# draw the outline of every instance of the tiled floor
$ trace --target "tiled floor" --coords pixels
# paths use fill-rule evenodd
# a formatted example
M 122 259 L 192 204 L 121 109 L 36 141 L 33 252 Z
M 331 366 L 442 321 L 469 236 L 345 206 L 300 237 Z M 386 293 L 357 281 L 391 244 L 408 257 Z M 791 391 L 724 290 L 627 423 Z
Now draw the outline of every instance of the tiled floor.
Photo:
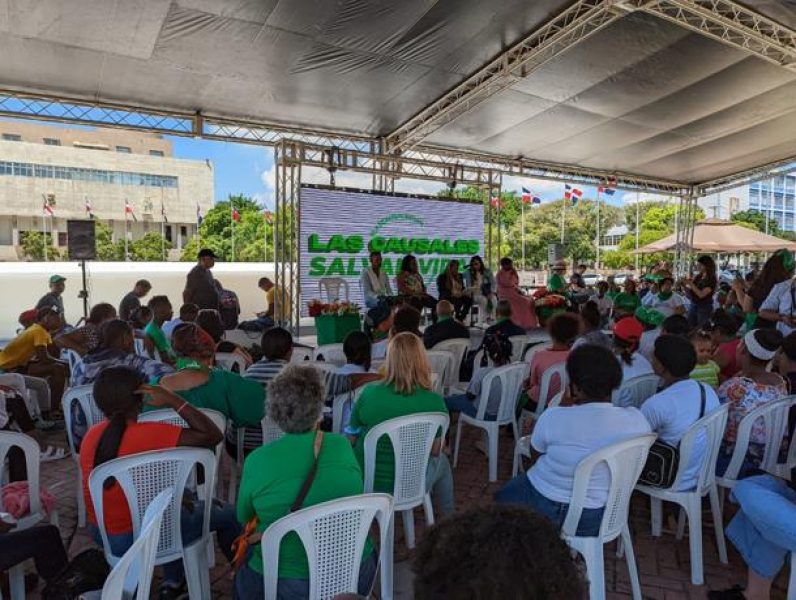
M 644 598 L 667 600 L 704 598 L 708 589 L 720 589 L 745 582 L 745 567 L 738 554 L 728 542 L 730 565 L 722 565 L 718 559 L 709 509 L 703 512 L 705 586 L 690 585 L 690 571 L 688 539 L 677 541 L 673 533 L 664 531 L 662 538 L 652 538 L 649 531 L 649 503 L 637 494 L 631 508 L 631 526 Z M 487 483 L 487 458 L 473 447 L 479 433 L 471 428 L 464 428 L 459 467 L 454 470 L 457 510 L 491 502 L 491 496 L 510 475 L 513 443 L 510 433 L 505 430 L 501 436 L 499 470 L 499 483 Z M 43 484 L 57 496 L 62 531 L 71 556 L 93 543 L 84 529 L 76 529 L 75 468 L 72 458 L 42 465 Z M 615 548 L 612 543 L 606 547 L 605 557 L 606 563 L 605 574 L 608 600 L 631 598 L 625 559 L 616 559 Z M 395 597 L 403 600 L 412 597 L 411 587 L 410 554 L 403 546 L 400 519 L 396 524 Z M 211 576 L 214 598 L 225 600 L 232 597 L 229 570 L 220 554 Z M 773 598 L 784 598 L 788 574 L 786 569 L 779 577 Z M 422 511 L 416 511 L 418 539 L 423 536 Z M 732 504 L 725 505 L 725 514 L 732 511 Z

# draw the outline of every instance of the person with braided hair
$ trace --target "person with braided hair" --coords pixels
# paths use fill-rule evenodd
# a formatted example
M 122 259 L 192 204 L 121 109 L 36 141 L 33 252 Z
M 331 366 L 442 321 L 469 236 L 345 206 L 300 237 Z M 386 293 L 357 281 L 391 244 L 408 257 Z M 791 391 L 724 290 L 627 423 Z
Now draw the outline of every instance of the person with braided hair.
M 94 383 L 93 396 L 98 406 L 105 416 L 105 420 L 89 429 L 81 444 L 80 459 L 83 477 L 82 481 L 90 533 L 97 543 L 102 543 L 88 486 L 89 475 L 93 469 L 118 457 L 133 455 L 143 452 L 186 446 L 213 449 L 223 438 L 223 434 L 207 416 L 171 391 L 161 386 L 146 385 L 140 373 L 127 366 L 114 366 L 104 370 Z M 105 524 L 110 550 L 120 557 L 133 543 L 133 529 L 127 501 L 121 487 L 112 479 L 105 483 L 102 500 Z M 214 505 L 211 510 L 210 529 L 216 532 L 220 547 L 229 560 L 232 556 L 231 545 L 240 531 L 233 508 Z M 164 579 L 158 598 L 177 598 L 185 589 L 184 575 L 181 561 L 164 564 Z M 164 423 L 139 423 L 137 419 L 142 410 L 145 396 L 153 408 L 172 408 L 186 421 L 187 427 L 181 427 Z M 201 535 L 203 510 L 198 505 L 183 509 L 181 530 L 185 544 Z

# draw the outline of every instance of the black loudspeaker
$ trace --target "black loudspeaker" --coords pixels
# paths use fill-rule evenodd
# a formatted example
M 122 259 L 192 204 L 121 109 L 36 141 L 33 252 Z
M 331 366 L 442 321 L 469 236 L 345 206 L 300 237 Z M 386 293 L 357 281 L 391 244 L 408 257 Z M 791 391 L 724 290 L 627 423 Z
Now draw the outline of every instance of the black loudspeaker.
M 91 220 L 68 220 L 67 226 L 68 249 L 70 260 L 94 260 L 96 257 L 96 244 L 95 221 Z

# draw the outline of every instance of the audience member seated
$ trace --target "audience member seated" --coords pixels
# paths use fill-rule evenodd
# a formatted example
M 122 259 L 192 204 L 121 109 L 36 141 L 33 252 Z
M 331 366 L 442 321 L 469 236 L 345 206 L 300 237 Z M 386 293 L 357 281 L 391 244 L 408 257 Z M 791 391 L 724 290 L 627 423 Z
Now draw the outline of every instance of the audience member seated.
M 470 339 L 470 329 L 454 318 L 455 309 L 453 304 L 447 300 L 441 300 L 437 305 L 436 312 L 437 310 L 438 321 L 425 329 L 423 333 L 423 338 L 424 344 L 427 349 L 431 349 L 440 342 L 452 339 Z
M 466 293 L 463 277 L 459 270 L 459 261 L 455 259 L 448 262 L 446 270 L 437 277 L 437 285 L 439 292 L 439 300 L 446 300 L 451 303 L 454 308 L 454 315 L 456 320 L 463 323 L 469 314 L 473 301 L 471 297 Z M 437 313 L 439 317 L 439 305 L 437 305 Z
M 608 295 L 609 285 L 607 281 L 602 280 L 597 283 L 596 288 L 596 292 L 591 299 L 597 306 L 601 320 L 601 327 L 605 327 L 608 323 L 613 307 L 613 299 Z
M 646 307 L 650 309 L 656 310 L 668 317 L 674 314 L 682 315 L 686 313 L 685 301 L 681 295 L 673 291 L 674 280 L 670 277 L 664 277 L 659 284 L 659 291 L 657 294 L 653 293 L 648 293 L 645 297 L 642 304 Z
M 368 384 L 363 390 L 352 412 L 349 426 L 345 430 L 352 440 L 357 458 L 364 469 L 364 438 L 371 428 L 387 420 L 417 413 L 435 412 L 448 414 L 443 398 L 432 391 L 431 370 L 420 338 L 406 331 L 391 338 L 387 356 L 384 381 Z M 426 485 L 441 514 L 446 516 L 454 511 L 453 480 L 450 465 L 446 454 L 442 452 L 443 440 L 440 431 L 433 447 L 426 478 Z M 377 445 L 374 491 L 392 493 L 394 488 L 394 460 L 392 443 L 384 436 Z
M 146 296 L 151 291 L 152 287 L 149 281 L 143 279 L 136 282 L 132 291 L 126 294 L 123 298 L 119 306 L 118 315 L 119 319 L 127 321 L 133 319 L 133 314 L 141 305 L 140 299 Z
M 573 343 L 578 334 L 580 326 L 579 318 L 571 313 L 560 313 L 552 317 L 548 324 L 548 330 L 552 340 L 551 347 L 535 351 L 530 362 L 530 374 L 525 386 L 528 397 L 533 404 L 538 403 L 542 378 L 545 371 L 552 366 L 560 364 L 566 361 Z M 548 397 L 540 400 L 546 403 L 560 390 L 560 382 L 558 378 L 554 378 L 548 391 Z
M 747 583 L 745 589 L 736 586 L 730 589 L 708 592 L 708 600 L 769 600 L 773 581 L 796 546 L 793 523 L 796 518 L 796 492 L 785 481 L 769 475 L 760 475 L 741 480 L 734 486 L 731 497 L 741 507 L 726 528 L 726 536 L 739 552 L 747 566 Z
M 638 352 L 640 340 L 643 333 L 643 327 L 639 321 L 632 317 L 626 317 L 616 322 L 613 329 L 614 337 L 613 346 L 622 368 L 622 383 L 639 376 L 655 373 L 653 367 L 647 359 Z M 614 404 L 618 406 L 630 406 L 633 400 L 631 393 L 628 391 L 619 393 Z
M 263 333 L 261 339 L 261 346 L 263 353 L 263 358 L 249 367 L 243 375 L 244 379 L 258 383 L 265 393 L 263 406 L 264 412 L 267 405 L 267 386 L 288 364 L 291 358 L 294 346 L 291 334 L 285 329 L 281 327 L 273 327 Z M 247 454 L 263 445 L 262 429 L 259 423 L 252 427 L 246 427 L 244 433 L 244 453 Z M 228 428 L 226 436 L 226 446 L 228 453 L 232 456 L 236 456 L 236 450 L 238 429 L 233 422 Z
M 74 329 L 69 332 L 58 335 L 54 340 L 55 345 L 61 349 L 75 350 L 81 357 L 97 349 L 100 343 L 100 336 L 99 331 L 102 324 L 109 321 L 117 318 L 116 310 L 111 304 L 105 303 L 99 303 L 93 307 L 84 326 Z
M 61 574 L 68 564 L 67 554 L 62 541 L 59 529 L 54 525 L 39 525 L 25 529 L 17 530 L 11 525 L 0 519 L 0 573 L 4 573 L 14 567 L 32 559 L 35 565 L 36 573 L 48 582 Z M 1 593 L 10 597 L 8 588 Z
M 498 333 L 484 336 L 483 348 L 493 366 L 479 366 L 475 371 L 465 393 L 453 395 L 445 398 L 446 408 L 451 412 L 462 412 L 471 417 L 475 417 L 479 408 L 482 389 L 482 383 L 484 378 L 497 367 L 505 366 L 511 362 L 512 346 L 508 338 Z M 495 420 L 498 411 L 502 392 L 500 380 L 495 380 L 490 388 L 488 401 L 484 416 L 486 420 Z
M 718 397 L 713 389 L 689 378 L 691 372 L 696 364 L 696 353 L 693 346 L 687 338 L 675 335 L 668 334 L 660 336 L 656 342 L 652 366 L 662 380 L 662 390 L 647 400 L 641 407 L 641 412 L 647 419 L 653 431 L 657 433 L 660 441 L 676 447 L 687 430 L 699 419 L 719 407 Z M 687 467 L 680 486 L 676 491 L 692 490 L 697 483 L 698 469 L 707 451 L 707 442 L 704 436 L 699 437 L 692 448 L 691 461 Z
M 259 426 L 264 415 L 265 399 L 263 387 L 254 381 L 246 379 L 237 374 L 214 367 L 215 355 L 215 343 L 206 332 L 195 324 L 187 323 L 178 327 L 173 333 L 173 348 L 178 357 L 177 364 L 178 372 L 160 377 L 159 384 L 163 387 L 176 393 L 195 407 L 215 410 L 227 417 L 235 427 L 248 426 Z
M 767 365 L 776 355 L 782 343 L 782 335 L 776 329 L 759 329 L 748 332 L 744 337 L 738 349 L 738 356 L 741 369 L 737 375 L 724 382 L 718 390 L 719 403 L 729 404 L 728 420 L 717 463 L 717 473 L 723 474 L 730 461 L 734 448 L 740 423 L 744 416 L 755 408 L 784 397 L 788 392 L 787 382 L 779 374 L 767 371 Z M 766 437 L 765 426 L 761 419 L 752 428 L 747 454 L 740 472 L 741 477 L 748 471 L 759 467 L 764 455 Z
M 171 304 L 167 296 L 162 295 L 155 296 L 149 301 L 148 306 L 152 312 L 152 318 L 147 324 L 144 329 L 145 334 L 159 354 L 162 361 L 170 364 L 174 363 L 176 356 L 169 341 L 166 337 L 162 329 L 163 325 L 168 321 L 172 319 L 173 313 Z
M 599 345 L 609 349 L 613 346 L 610 339 L 601 329 L 601 317 L 599 309 L 596 303 L 592 300 L 585 302 L 580 312 L 581 319 L 580 330 L 580 334 L 576 339 L 573 345 L 574 348 L 584 344 Z
M 628 277 L 624 284 L 624 291 L 616 293 L 613 299 L 613 304 L 614 318 L 617 319 L 628 315 L 632 316 L 641 305 L 641 301 L 637 292 L 636 283 L 633 279 Z
M 566 364 L 572 405 L 549 408 L 544 411 L 533 429 L 531 444 L 534 450 L 541 455 L 530 469 L 514 478 L 495 494 L 496 501 L 506 504 L 522 504 L 547 517 L 557 528 L 561 527 L 566 517 L 572 493 L 576 468 L 581 461 L 603 447 L 650 432 L 650 427 L 639 410 L 633 407 L 624 408 L 611 405 L 612 394 L 622 382 L 622 371 L 618 361 L 611 351 L 601 346 L 585 345 L 571 351 Z M 594 470 L 577 532 L 580 536 L 594 536 L 598 534 L 610 485 L 610 476 L 607 466 L 599 465 Z
M 740 319 L 722 310 L 716 310 L 712 317 L 712 339 L 715 349 L 712 360 L 720 367 L 719 381 L 722 382 L 734 376 L 740 369 L 737 359 L 737 349 L 742 339 L 737 335 L 741 324 Z
M 419 600 L 506 600 L 520 597 L 526 600 L 578 599 L 584 596 L 582 577 L 568 547 L 548 520 L 521 506 L 490 505 L 471 509 L 448 518 L 426 531 L 416 550 L 412 565 L 414 576 L 414 599 Z M 517 557 L 533 557 L 518 568 Z
M 676 314 L 665 318 L 661 326 L 663 335 L 672 335 L 685 338 L 689 336 L 691 330 L 687 318 L 682 315 Z
M 387 273 L 382 268 L 382 254 L 378 251 L 371 251 L 369 255 L 370 266 L 361 273 L 360 282 L 364 298 L 365 307 L 369 309 L 376 308 L 380 302 L 385 302 L 389 303 L 392 300 L 393 294 Z
M 262 551 L 258 538 L 272 523 L 294 511 L 339 498 L 361 494 L 363 490 L 363 474 L 349 443 L 342 435 L 321 432 L 318 428 L 324 402 L 324 386 L 318 371 L 310 366 L 293 365 L 284 369 L 268 386 L 268 415 L 286 435 L 257 449 L 248 456 L 244 465 L 237 505 L 237 516 L 240 523 L 252 530 L 246 561 L 236 574 L 234 586 L 236 598 L 262 598 L 264 593 Z M 281 598 L 307 598 L 309 591 L 309 568 L 304 548 L 297 535 L 289 535 L 283 541 L 280 548 L 277 596 Z M 379 563 L 372 544 L 368 541 L 363 553 L 358 590 L 361 595 L 368 595 Z M 310 477 L 310 486 L 304 487 Z
M 481 325 L 488 320 L 491 320 L 491 314 L 494 310 L 497 299 L 497 286 L 495 278 L 491 270 L 486 267 L 481 257 L 477 255 L 471 258 L 469 266 L 464 272 L 464 277 L 465 291 L 471 298 L 474 305 L 478 307 L 478 321 Z
M 718 388 L 720 368 L 712 359 L 714 353 L 713 338 L 712 333 L 702 330 L 693 332 L 690 338 L 695 350 L 697 357 L 697 363 L 690 375 L 691 379 L 701 382 L 714 388 Z
M 171 340 L 174 329 L 181 324 L 186 323 L 191 323 L 195 322 L 200 309 L 196 304 L 190 303 L 186 303 L 181 306 L 179 310 L 179 316 L 170 320 L 163 324 L 162 330 L 167 340 Z
M 371 372 L 371 351 L 372 345 L 367 335 L 360 331 L 353 331 L 346 336 L 343 345 L 343 351 L 346 357 L 346 364 L 336 368 L 334 372 L 329 375 L 326 382 L 327 400 L 331 400 L 338 395 L 349 392 L 366 383 L 379 379 L 380 375 Z
M 781 350 L 777 364 L 777 370 L 785 379 L 788 385 L 788 393 L 792 394 L 796 393 L 796 332 L 793 332 L 782 340 Z
M 9 342 L 0 353 L 0 372 L 9 372 L 18 373 L 24 376 L 26 386 L 36 390 L 41 413 L 45 420 L 49 418 L 53 405 L 59 407 L 68 376 L 68 365 L 57 358 L 59 354 L 57 348 L 52 344 L 51 333 L 61 329 L 63 322 L 60 315 L 50 307 L 38 309 L 36 322 Z M 41 384 L 44 377 L 48 380 L 49 386 Z
M 223 439 L 223 435 L 209 418 L 180 397 L 163 387 L 145 385 L 143 379 L 135 370 L 125 367 L 110 367 L 102 372 L 94 384 L 94 400 L 107 419 L 89 429 L 81 446 L 80 458 L 89 531 L 98 545 L 102 543 L 88 486 L 89 475 L 93 469 L 115 458 L 144 452 L 185 446 L 213 449 Z M 104 517 L 110 550 L 120 557 L 133 542 L 132 523 L 124 493 L 118 483 L 112 480 L 106 482 L 103 494 Z M 215 502 L 211 510 L 210 530 L 216 532 L 219 547 L 228 559 L 232 558 L 231 545 L 240 532 L 233 507 Z M 164 577 L 158 597 L 163 600 L 186 597 L 186 586 L 181 560 L 163 565 Z M 188 543 L 201 535 L 203 508 L 191 497 L 183 497 L 182 528 L 183 543 Z M 172 408 L 187 422 L 186 428 L 164 423 L 140 423 L 136 421 L 141 412 L 144 394 L 148 395 L 148 403 L 155 408 Z
M 636 310 L 635 316 L 638 321 L 641 322 L 644 328 L 639 344 L 638 352 L 651 363 L 654 352 L 654 345 L 656 340 L 663 333 L 662 323 L 666 320 L 662 313 L 642 306 Z
M 211 309 L 205 309 L 199 311 L 196 318 L 195 323 L 211 336 L 216 345 L 215 350 L 216 353 L 226 353 L 235 354 L 239 356 L 243 359 L 245 368 L 249 368 L 253 364 L 253 359 L 247 350 L 238 344 L 224 339 L 225 329 L 218 311 Z
M 396 277 L 396 283 L 399 294 L 405 302 L 420 312 L 425 308 L 429 308 L 431 311 L 432 322 L 436 322 L 437 318 L 436 311 L 436 299 L 431 296 L 427 293 L 425 284 L 422 277 L 419 273 L 417 259 L 412 255 L 406 255 L 402 260 L 399 272 Z
M 499 300 L 495 309 L 496 317 L 496 322 L 485 330 L 485 336 L 491 334 L 500 333 L 507 337 L 517 336 L 526 334 L 526 330 L 516 324 L 512 320 L 512 312 L 511 303 L 507 300 Z
M 399 333 L 407 332 L 412 334 L 419 338 L 423 337 L 419 329 L 421 318 L 421 314 L 411 306 L 404 305 L 398 308 L 395 312 L 393 318 L 393 324 L 390 330 L 389 337 L 372 345 L 371 354 L 372 359 L 377 360 L 381 360 L 385 358 L 388 345 L 391 338 Z

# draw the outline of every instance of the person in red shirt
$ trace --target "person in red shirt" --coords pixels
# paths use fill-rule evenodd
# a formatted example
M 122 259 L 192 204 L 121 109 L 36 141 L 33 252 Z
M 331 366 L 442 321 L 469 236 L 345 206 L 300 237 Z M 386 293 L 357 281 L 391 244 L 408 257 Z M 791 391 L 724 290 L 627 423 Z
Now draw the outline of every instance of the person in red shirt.
M 566 362 L 572 345 L 579 334 L 580 322 L 577 316 L 571 313 L 559 313 L 548 322 L 548 329 L 552 342 L 549 348 L 544 348 L 533 353 L 530 363 L 530 375 L 525 384 L 528 397 L 534 407 L 541 400 L 547 403 L 556 394 L 560 391 L 560 382 L 556 377 L 551 383 L 547 398 L 539 398 L 542 376 L 548 368 Z
M 81 444 L 80 459 L 83 476 L 83 487 L 90 531 L 97 542 L 102 544 L 95 513 L 88 487 L 88 480 L 92 469 L 110 460 L 143 452 L 185 446 L 213 449 L 223 440 L 223 434 L 208 417 L 172 392 L 158 386 L 147 386 L 138 372 L 128 367 L 118 366 L 105 369 L 94 383 L 93 393 L 95 401 L 107 419 L 89 429 Z M 104 521 L 110 547 L 114 555 L 121 556 L 133 542 L 132 522 L 124 492 L 116 481 L 108 480 L 103 493 Z M 222 550 L 230 561 L 233 555 L 231 548 L 233 540 L 241 533 L 236 519 L 234 507 L 227 505 L 214 505 L 211 511 L 210 531 L 215 531 Z M 188 424 L 185 428 L 163 423 L 140 423 L 136 421 L 141 412 L 145 394 L 152 406 L 175 409 Z M 179 597 L 184 594 L 185 584 L 181 561 L 164 564 L 164 581 L 159 592 L 159 598 L 166 599 Z M 190 509 L 183 507 L 182 524 L 183 541 L 188 544 L 201 533 L 203 512 L 200 503 Z
M 720 368 L 719 378 L 721 383 L 731 378 L 741 369 L 737 356 L 737 350 L 741 340 L 737 334 L 741 324 L 739 319 L 722 310 L 716 310 L 712 317 L 712 332 L 713 342 L 716 348 L 714 352 L 713 359 Z

